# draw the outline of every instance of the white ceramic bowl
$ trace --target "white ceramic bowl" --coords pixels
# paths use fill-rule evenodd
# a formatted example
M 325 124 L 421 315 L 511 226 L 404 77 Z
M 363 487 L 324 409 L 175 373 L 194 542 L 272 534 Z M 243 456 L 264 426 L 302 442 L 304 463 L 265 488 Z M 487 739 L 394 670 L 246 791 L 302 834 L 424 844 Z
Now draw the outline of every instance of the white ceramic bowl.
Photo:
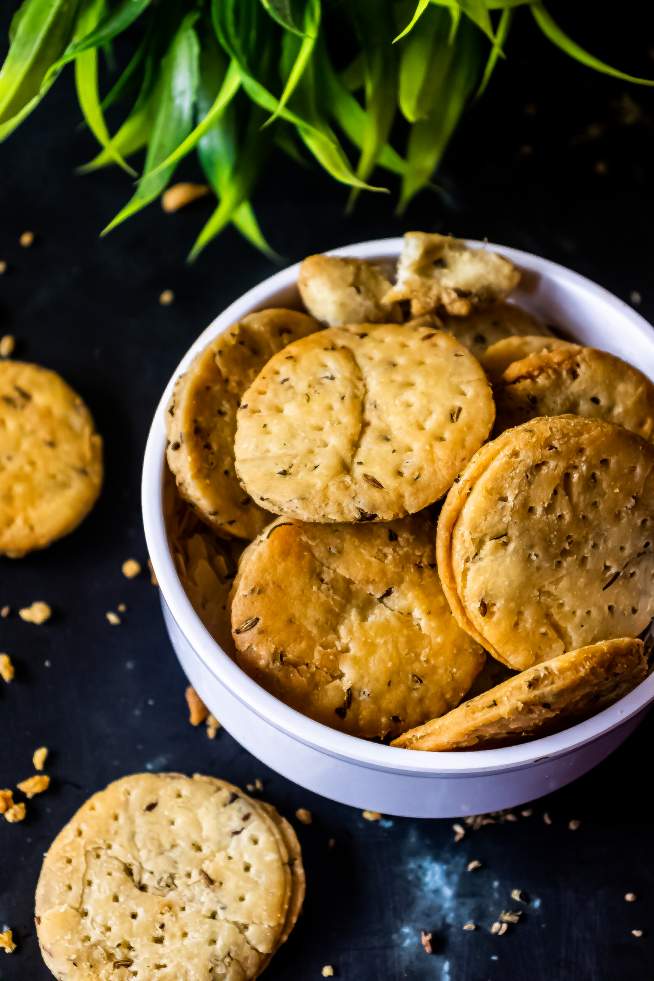
M 478 813 L 515 806 L 548 793 L 580 776 L 606 757 L 635 728 L 654 695 L 654 676 L 649 677 L 620 701 L 586 721 L 557 734 L 507 748 L 457 753 L 425 753 L 388 747 L 343 734 L 303 716 L 265 691 L 238 667 L 207 632 L 183 590 L 167 543 L 162 502 L 165 440 L 164 415 L 174 381 L 198 351 L 233 322 L 255 310 L 270 306 L 298 306 L 297 265 L 275 274 L 242 296 L 215 319 L 183 357 L 157 408 L 146 448 L 142 486 L 144 525 L 149 552 L 160 588 L 164 618 L 174 649 L 190 681 L 227 730 L 254 756 L 292 781 L 329 798 L 355 806 L 389 814 L 416 817 L 448 817 Z M 637 365 L 654 381 L 654 334 L 650 325 L 630 307 L 594 283 L 558 265 L 528 253 L 492 245 L 523 270 L 523 282 L 515 300 L 550 323 L 559 324 L 580 341 L 612 352 Z M 386 239 L 344 247 L 332 253 L 367 258 L 397 258 L 402 240 Z

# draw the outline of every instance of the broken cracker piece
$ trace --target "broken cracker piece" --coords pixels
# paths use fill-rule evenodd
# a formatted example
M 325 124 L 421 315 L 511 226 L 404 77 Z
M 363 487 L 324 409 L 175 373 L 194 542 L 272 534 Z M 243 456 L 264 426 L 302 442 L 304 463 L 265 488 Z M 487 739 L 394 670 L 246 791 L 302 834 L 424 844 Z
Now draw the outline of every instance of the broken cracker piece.
M 43 771 L 49 752 L 47 747 L 41 746 L 34 751 L 33 758 L 33 765 L 36 771 Z
M 13 933 L 11 929 L 8 928 L 3 931 L 0 931 L 0 949 L 4 951 L 7 955 L 13 953 L 16 949 L 16 945 L 13 939 Z
M 48 604 L 42 601 L 35 601 L 28 607 L 19 609 L 19 616 L 23 621 L 39 625 L 44 623 L 50 619 L 52 615 L 52 609 Z
M 0 653 L 0 676 L 7 684 L 14 680 L 15 673 L 15 669 L 13 664 L 9 655 L 5 653 Z
M 18 789 L 30 799 L 36 795 L 43 793 L 49 788 L 50 782 L 50 777 L 45 774 L 36 774 L 28 778 L 17 784 Z
M 206 721 L 208 717 L 209 712 L 206 706 L 195 690 L 192 686 L 188 686 L 185 691 L 185 696 L 189 711 L 189 721 L 192 726 L 197 726 Z

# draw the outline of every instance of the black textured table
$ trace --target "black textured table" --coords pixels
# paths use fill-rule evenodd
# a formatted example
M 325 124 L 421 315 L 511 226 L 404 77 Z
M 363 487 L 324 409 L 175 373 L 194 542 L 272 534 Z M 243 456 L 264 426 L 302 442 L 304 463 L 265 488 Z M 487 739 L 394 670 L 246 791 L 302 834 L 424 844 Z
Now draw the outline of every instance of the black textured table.
M 202 328 L 229 302 L 274 269 L 230 230 L 191 268 L 182 261 L 206 209 L 201 205 L 168 217 L 155 206 L 101 242 L 96 234 L 130 194 L 129 180 L 118 171 L 80 179 L 72 171 L 93 152 L 72 105 L 70 80 L 61 81 L 38 113 L 0 150 L 0 256 L 10 267 L 0 279 L 0 333 L 17 336 L 17 356 L 57 369 L 87 399 L 105 439 L 107 472 L 101 501 L 78 532 L 46 551 L 18 561 L 0 560 L 0 605 L 9 604 L 13 614 L 0 622 L 0 650 L 10 652 L 18 672 L 13 685 L 0 684 L 0 788 L 29 776 L 33 749 L 50 746 L 51 791 L 31 802 L 27 821 L 12 826 L 0 820 L 0 923 L 12 926 L 19 950 L 0 959 L 0 980 L 40 981 L 50 976 L 40 961 L 32 920 L 33 892 L 43 852 L 57 831 L 88 795 L 118 776 L 141 769 L 201 771 L 244 785 L 260 777 L 266 797 L 288 816 L 305 806 L 315 815 L 313 825 L 299 828 L 308 874 L 307 907 L 289 943 L 276 957 L 266 977 L 299 981 L 319 977 L 322 965 L 333 964 L 337 977 L 365 981 L 442 978 L 446 981 L 600 981 L 654 978 L 654 841 L 650 804 L 654 719 L 647 721 L 612 758 L 575 784 L 534 805 L 531 815 L 482 827 L 455 843 L 452 822 L 388 819 L 371 825 L 358 812 L 310 794 L 271 773 L 222 731 L 214 742 L 188 725 L 182 675 L 163 628 L 156 592 L 145 574 L 129 583 L 121 574 L 121 562 L 132 555 L 146 562 L 138 498 L 142 451 L 154 406 L 179 357 Z M 393 216 L 391 200 L 365 196 L 352 218 L 343 214 L 344 193 L 319 174 L 272 163 L 256 203 L 263 226 L 277 249 L 292 261 L 310 252 L 419 226 L 478 237 L 541 253 L 597 280 L 654 316 L 652 273 L 652 94 L 572 65 L 538 36 L 526 17 L 510 48 L 510 60 L 457 135 L 440 178 L 442 194 L 423 194 L 403 220 Z M 642 5 L 630 4 L 633 14 L 589 28 L 581 15 L 568 26 L 600 55 L 642 74 L 654 74 Z M 509 894 L 517 887 L 529 894 L 522 921 L 500 937 L 488 930 L 500 911 L 516 907 Z M 14 611 L 37 598 L 53 605 L 53 620 L 39 627 L 20 622 Z M 122 601 L 129 607 L 120 626 L 110 627 L 104 615 Z M 20 249 L 17 238 L 27 228 L 37 235 L 32 249 Z M 434 932 L 431 957 L 420 946 L 420 929 Z M 176 292 L 173 306 L 160 307 L 158 296 L 166 287 Z M 465 871 L 473 858 L 483 863 L 476 872 Z M 462 931 L 468 919 L 479 924 L 475 932 Z

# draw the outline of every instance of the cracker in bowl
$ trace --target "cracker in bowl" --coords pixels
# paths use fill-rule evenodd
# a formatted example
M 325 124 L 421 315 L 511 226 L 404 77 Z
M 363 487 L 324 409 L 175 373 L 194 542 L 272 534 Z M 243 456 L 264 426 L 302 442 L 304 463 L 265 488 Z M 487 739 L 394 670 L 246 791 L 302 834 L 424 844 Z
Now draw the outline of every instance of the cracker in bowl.
M 471 353 L 446 332 L 417 326 L 365 325 L 328 329 L 301 340 L 273 356 L 244 395 L 238 417 L 235 445 L 236 470 L 249 495 L 264 509 L 308 521 L 327 522 L 390 520 L 418 511 L 439 499 L 488 435 L 494 420 L 494 402 L 485 373 Z
M 273 695 L 319 722 L 365 738 L 385 738 L 458 705 L 486 660 L 479 646 L 458 626 L 447 605 L 435 567 L 433 523 L 425 514 L 386 524 L 323 525 L 278 519 L 243 552 L 232 596 L 232 621 L 237 663 Z
M 329 326 L 336 326 L 355 323 L 385 323 L 402 321 L 402 314 L 399 304 L 386 302 L 385 297 L 391 287 L 393 268 L 387 263 L 324 255 L 312 255 L 301 263 L 298 278 L 298 286 L 302 300 L 308 312 L 317 320 Z
M 620 638 L 605 641 L 560 655 L 523 671 L 491 689 L 469 700 L 446 714 L 404 734 L 393 742 L 395 747 L 426 751 L 443 751 L 494 748 L 541 736 L 579 721 L 607 707 L 622 697 L 646 677 L 647 662 L 643 652 L 643 642 L 637 639 Z
M 167 459 L 182 497 L 192 504 L 202 519 L 220 533 L 251 540 L 271 518 L 249 498 L 235 475 L 233 446 L 237 411 L 241 396 L 271 356 L 293 341 L 319 329 L 317 322 L 301 312 L 282 309 L 267 309 L 248 315 L 214 340 L 198 354 L 185 373 L 178 378 L 166 416 L 168 442 Z
M 478 451 L 448 495 L 439 517 L 437 541 L 438 568 L 445 593 L 458 622 L 496 658 L 517 671 L 570 650 L 615 637 L 638 636 L 649 624 L 654 613 L 654 447 L 626 429 L 600 420 L 567 415 L 538 418 L 504 433 Z
M 410 301 L 412 317 L 441 309 L 455 316 L 467 316 L 475 307 L 503 300 L 517 285 L 521 275 L 512 263 L 498 254 L 486 249 L 472 249 L 460 240 L 436 233 L 408 232 L 404 235 L 402 251 L 398 261 L 396 282 L 386 295 L 386 303 Z
M 542 335 L 549 334 L 549 329 L 527 311 L 513 303 L 497 302 L 474 310 L 464 317 L 448 316 L 443 317 L 443 328 L 451 333 L 475 355 L 482 363 L 486 350 L 496 342 L 507 339 L 518 339 L 522 336 L 538 334 Z
M 489 378 L 493 384 L 498 383 L 509 366 L 532 355 L 563 348 L 574 348 L 574 344 L 552 336 L 528 334 L 507 336 L 494 342 L 478 355 L 481 363 Z

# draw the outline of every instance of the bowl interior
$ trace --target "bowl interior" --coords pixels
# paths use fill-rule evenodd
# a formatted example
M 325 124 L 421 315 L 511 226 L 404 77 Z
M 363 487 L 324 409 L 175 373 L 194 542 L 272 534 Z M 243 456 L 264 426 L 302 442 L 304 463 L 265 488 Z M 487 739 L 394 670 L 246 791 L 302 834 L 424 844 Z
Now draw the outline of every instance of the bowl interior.
M 199 350 L 238 319 L 255 310 L 270 306 L 300 307 L 300 300 L 296 285 L 298 265 L 280 271 L 239 298 L 212 322 L 185 354 L 167 387 L 155 414 L 146 449 L 142 487 L 144 524 L 150 556 L 165 602 L 179 628 L 211 673 L 245 705 L 277 728 L 324 753 L 374 768 L 415 774 L 484 773 L 524 766 L 546 757 L 563 755 L 620 725 L 654 699 L 654 675 L 648 678 L 620 701 L 587 720 L 555 734 L 506 748 L 460 752 L 424 753 L 377 744 L 333 730 L 298 713 L 273 696 L 246 675 L 209 634 L 193 608 L 179 580 L 167 540 L 162 497 L 165 466 L 165 443 L 164 414 L 175 380 Z M 489 244 L 511 260 L 522 270 L 522 281 L 514 296 L 515 301 L 570 338 L 608 351 L 632 363 L 654 380 L 654 333 L 650 325 L 629 306 L 593 282 L 561 266 L 531 254 Z M 402 239 L 386 239 L 343 247 L 330 253 L 366 258 L 397 259 Z M 482 243 L 470 241 L 472 247 L 483 247 Z

